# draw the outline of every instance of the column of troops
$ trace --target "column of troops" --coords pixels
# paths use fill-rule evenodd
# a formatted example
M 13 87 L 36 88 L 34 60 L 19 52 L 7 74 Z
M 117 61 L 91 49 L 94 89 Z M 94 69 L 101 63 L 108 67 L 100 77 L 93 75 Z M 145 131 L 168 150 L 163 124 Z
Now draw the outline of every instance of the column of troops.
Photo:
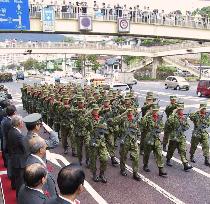
M 159 172 L 159 176 L 166 176 L 167 174 L 164 168 L 164 162 L 162 152 L 168 146 L 166 161 L 166 166 L 172 166 L 171 159 L 177 148 L 185 171 L 187 171 L 192 168 L 187 159 L 186 152 L 186 138 L 185 133 L 190 127 L 187 119 L 189 118 L 194 124 L 194 128 L 192 132 L 192 136 L 190 152 L 190 158 L 191 162 L 195 162 L 194 155 L 198 144 L 202 143 L 203 153 L 205 160 L 205 165 L 210 166 L 209 159 L 209 146 L 207 129 L 210 124 L 209 114 L 206 112 L 207 108 L 207 104 L 200 104 L 199 110 L 193 113 L 188 114 L 184 114 L 184 103 L 173 96 L 170 97 L 170 104 L 166 107 L 165 111 L 167 118 L 165 124 L 163 122 L 163 115 L 159 111 L 159 105 L 155 96 L 152 92 L 148 92 L 143 106 L 140 111 L 138 99 L 132 91 L 124 95 L 120 91 L 116 91 L 111 89 L 105 91 L 102 87 L 84 86 L 84 89 L 79 85 L 72 84 L 64 85 L 60 84 L 52 85 L 39 85 L 35 84 L 34 86 L 27 85 L 23 85 L 22 92 L 22 96 L 23 108 L 29 113 L 37 112 L 42 114 L 43 121 L 56 131 L 59 135 L 64 151 L 66 155 L 71 146 L 72 156 L 78 157 L 80 164 L 83 165 L 83 156 L 85 156 L 86 167 L 90 168 L 95 182 L 107 182 L 105 175 L 109 158 L 113 166 L 117 166 L 120 163 L 120 172 L 122 176 L 127 176 L 126 167 L 126 160 L 128 155 L 132 161 L 133 177 L 137 181 L 141 180 L 139 173 L 138 175 L 140 155 L 143 155 L 143 170 L 150 173 L 149 164 L 150 153 L 153 152 Z M 120 161 L 115 156 L 118 144 L 119 148 Z M 99 175 L 97 172 L 96 160 L 100 160 Z M 164 130 L 164 136 L 161 141 L 160 133 Z

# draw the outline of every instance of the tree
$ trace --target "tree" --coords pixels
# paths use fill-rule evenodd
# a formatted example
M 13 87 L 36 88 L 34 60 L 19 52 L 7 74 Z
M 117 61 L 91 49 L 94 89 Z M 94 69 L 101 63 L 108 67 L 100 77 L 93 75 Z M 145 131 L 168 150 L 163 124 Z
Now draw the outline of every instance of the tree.
M 200 14 L 202 16 L 206 16 L 206 14 L 209 18 L 210 16 L 210 6 L 206 7 L 204 7 L 200 9 L 197 8 L 193 13 L 193 15 Z
M 9 69 L 14 69 L 18 66 L 14 64 L 9 64 L 11 65 L 7 65 L 6 68 Z
M 207 53 L 201 53 L 201 57 L 200 62 L 202 65 L 210 65 L 210 61 L 209 56 Z
M 78 70 L 80 73 L 82 69 L 82 60 L 83 59 L 79 58 L 75 61 L 75 66 Z
M 72 43 L 75 41 L 73 37 L 65 37 L 63 41 L 65 42 Z
M 90 63 L 93 71 L 96 72 L 100 67 L 100 63 L 98 61 L 97 55 L 90 55 L 86 58 Z
M 116 44 L 120 44 L 120 45 L 126 41 L 126 38 L 120 37 L 118 37 L 114 39 L 114 41 Z

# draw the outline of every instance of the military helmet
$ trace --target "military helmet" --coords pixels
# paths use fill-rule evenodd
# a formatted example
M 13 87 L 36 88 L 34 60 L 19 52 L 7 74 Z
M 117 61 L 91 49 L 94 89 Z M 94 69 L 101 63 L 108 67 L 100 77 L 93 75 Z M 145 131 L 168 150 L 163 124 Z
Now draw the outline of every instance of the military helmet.
M 177 96 L 173 95 L 171 95 L 170 97 L 170 101 L 171 100 L 177 99 Z
M 92 109 L 95 110 L 99 110 L 99 106 L 96 104 L 92 104 Z
M 153 98 L 154 94 L 153 92 L 147 92 L 146 96 L 147 95 L 148 96 L 152 96 Z
M 183 110 L 184 108 L 184 102 L 180 101 L 177 103 L 177 109 L 179 110 Z
M 153 96 L 149 95 L 147 95 L 146 98 L 146 100 L 153 100 Z
M 83 97 L 77 97 L 77 102 L 80 103 L 84 103 L 85 102 L 85 98 Z
M 207 103 L 201 103 L 199 109 L 200 110 L 208 108 L 207 107 Z

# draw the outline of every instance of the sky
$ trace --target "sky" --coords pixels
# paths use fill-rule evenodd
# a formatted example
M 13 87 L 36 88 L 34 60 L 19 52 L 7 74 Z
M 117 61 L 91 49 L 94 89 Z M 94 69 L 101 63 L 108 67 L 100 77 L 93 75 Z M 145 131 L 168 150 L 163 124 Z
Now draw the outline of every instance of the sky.
M 127 4 L 127 7 L 131 6 L 140 5 L 140 6 L 143 10 L 144 6 L 148 6 L 152 9 L 156 9 L 155 8 L 162 10 L 162 9 L 168 12 L 176 10 L 187 11 L 185 10 L 192 11 L 196 9 L 196 8 L 200 8 L 206 6 L 210 6 L 210 1 L 206 0 L 96 0 L 99 5 L 103 3 L 104 2 L 111 5 L 116 4 L 120 2 L 120 6 L 121 5 Z M 93 2 L 93 0 L 85 0 L 89 3 L 88 4 Z

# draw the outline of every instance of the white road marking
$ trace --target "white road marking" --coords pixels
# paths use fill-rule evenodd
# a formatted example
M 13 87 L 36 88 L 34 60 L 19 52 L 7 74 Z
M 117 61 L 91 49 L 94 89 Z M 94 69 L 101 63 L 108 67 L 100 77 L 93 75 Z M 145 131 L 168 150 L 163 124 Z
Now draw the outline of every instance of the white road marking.
M 140 178 L 141 176 L 142 181 L 143 181 L 148 184 L 148 185 L 152 187 L 161 194 L 165 197 L 170 200 L 174 203 L 179 204 L 184 204 L 184 202 L 179 199 L 162 188 L 158 185 L 153 182 L 149 179 L 147 178 L 143 175 L 139 173 Z M 127 170 L 131 173 L 133 173 L 133 171 L 131 167 L 127 165 L 126 166 Z M 119 164 L 119 161 L 120 163 L 119 159 L 116 158 Z
M 195 167 L 193 167 L 192 170 L 208 178 L 210 178 L 210 174 L 207 173 Z M 180 164 L 182 164 L 182 161 L 176 158 L 172 157 L 172 160 Z M 167 154 L 166 152 L 162 152 L 165 157 Z

